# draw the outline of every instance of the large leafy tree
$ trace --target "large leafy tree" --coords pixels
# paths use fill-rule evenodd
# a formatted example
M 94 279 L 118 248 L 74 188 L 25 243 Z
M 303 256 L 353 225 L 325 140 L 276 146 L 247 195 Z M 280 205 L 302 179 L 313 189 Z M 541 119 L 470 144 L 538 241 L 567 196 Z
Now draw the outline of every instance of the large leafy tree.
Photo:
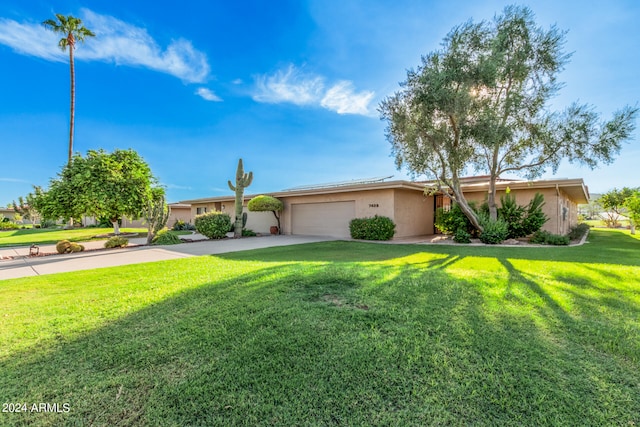
M 125 216 L 137 219 L 148 208 L 149 202 L 161 194 L 153 188 L 156 181 L 147 163 L 133 150 L 116 150 L 112 153 L 108 153 L 103 150 L 89 150 L 85 158 L 76 154 L 70 163 L 62 169 L 57 178 L 51 180 L 49 187 L 46 191 L 40 191 L 36 196 L 36 208 L 45 218 L 67 218 L 91 215 L 97 217 L 108 217 L 114 226 L 114 233 L 119 234 L 118 220 Z
M 608 226 L 615 227 L 618 225 L 618 218 L 626 213 L 626 209 L 625 202 L 639 189 L 635 189 L 627 187 L 623 187 L 621 190 L 615 188 L 601 195 L 598 201 L 605 211 L 607 217 L 606 221 Z
M 70 74 L 70 123 L 69 134 L 68 163 L 71 163 L 73 154 L 73 143 L 75 118 L 75 77 L 74 50 L 77 42 L 84 42 L 85 38 L 96 36 L 93 32 L 82 25 L 82 20 L 72 16 L 65 16 L 61 14 L 55 14 L 57 20 L 49 19 L 44 21 L 43 25 L 54 32 L 62 34 L 63 36 L 58 43 L 59 48 L 63 51 L 69 51 Z
M 636 227 L 640 224 L 640 189 L 636 189 L 632 194 L 627 197 L 624 203 L 630 223 L 631 234 L 635 234 Z
M 483 230 L 477 215 L 468 205 L 461 188 L 460 176 L 472 169 L 489 174 L 488 202 L 491 219 L 497 219 L 496 180 L 500 175 L 509 172 L 532 178 L 539 176 L 550 167 L 555 172 L 563 159 L 595 168 L 599 163 L 610 163 L 634 130 L 637 108 L 626 107 L 614 114 L 611 120 L 602 122 L 591 106 L 574 104 L 562 112 L 551 111 L 547 104 L 560 88 L 557 78 L 570 56 L 563 52 L 565 34 L 554 27 L 545 30 L 535 24 L 532 13 L 528 8 L 509 6 L 491 21 L 469 22 L 455 28 L 445 38 L 442 49 L 424 56 L 418 69 L 409 71 L 402 90 L 384 100 L 380 106 L 382 119 L 388 121 L 387 133 L 398 168 L 404 165 L 415 175 L 424 174 L 435 180 L 437 188 L 456 201 L 475 227 Z

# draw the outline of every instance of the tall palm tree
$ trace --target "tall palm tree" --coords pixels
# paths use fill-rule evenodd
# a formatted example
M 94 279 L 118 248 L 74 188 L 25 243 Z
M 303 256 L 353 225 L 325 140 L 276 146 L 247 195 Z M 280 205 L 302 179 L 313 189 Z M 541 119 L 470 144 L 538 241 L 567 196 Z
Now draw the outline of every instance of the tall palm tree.
M 70 164 L 72 159 L 73 151 L 74 122 L 75 108 L 75 81 L 74 50 L 77 41 L 84 42 L 86 37 L 95 37 L 94 33 L 82 25 L 81 19 L 70 16 L 65 16 L 61 14 L 55 14 L 57 20 L 49 19 L 42 23 L 45 27 L 56 33 L 60 33 L 65 36 L 59 40 L 58 45 L 63 52 L 69 49 L 70 67 L 71 98 L 70 105 L 70 127 L 69 138 L 68 163 Z

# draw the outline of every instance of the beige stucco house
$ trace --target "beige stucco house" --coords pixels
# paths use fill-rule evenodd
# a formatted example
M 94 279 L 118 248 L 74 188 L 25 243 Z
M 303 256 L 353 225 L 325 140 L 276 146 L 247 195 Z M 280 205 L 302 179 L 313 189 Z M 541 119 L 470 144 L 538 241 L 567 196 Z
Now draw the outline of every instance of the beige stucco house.
M 448 204 L 448 198 L 441 194 L 425 195 L 426 182 L 372 180 L 296 188 L 268 194 L 283 201 L 284 209 L 281 213 L 281 225 L 283 234 L 309 235 L 320 235 L 349 238 L 349 221 L 354 218 L 378 215 L 390 217 L 396 223 L 396 238 L 435 234 L 434 220 L 436 208 Z M 528 180 L 499 180 L 498 185 L 498 198 L 509 188 L 520 204 L 526 204 L 536 192 L 542 193 L 545 200 L 544 212 L 550 219 L 542 228 L 556 234 L 566 234 L 577 222 L 578 204 L 588 203 L 589 193 L 582 179 Z M 190 205 L 190 223 L 199 214 L 214 211 L 225 211 L 234 217 L 234 195 L 181 201 L 180 205 Z M 276 225 L 276 220 L 271 212 L 248 212 L 245 205 L 254 195 L 245 195 L 244 211 L 248 213 L 247 228 L 262 233 L 268 233 L 271 226 Z M 468 200 L 481 202 L 487 197 L 488 183 L 485 177 L 464 179 L 463 189 Z

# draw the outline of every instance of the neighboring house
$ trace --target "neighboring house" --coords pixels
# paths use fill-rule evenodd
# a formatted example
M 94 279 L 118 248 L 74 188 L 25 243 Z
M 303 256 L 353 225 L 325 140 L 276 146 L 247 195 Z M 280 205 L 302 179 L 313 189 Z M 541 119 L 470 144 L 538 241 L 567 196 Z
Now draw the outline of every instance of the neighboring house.
M 320 235 L 349 238 L 349 221 L 356 217 L 387 216 L 396 223 L 396 238 L 435 234 L 434 222 L 436 208 L 448 205 L 448 198 L 442 194 L 425 195 L 424 190 L 429 186 L 429 182 L 414 182 L 402 180 L 388 181 L 381 179 L 366 180 L 295 188 L 268 194 L 283 201 L 284 209 L 280 216 L 283 234 L 310 235 Z M 588 203 L 589 193 L 582 179 L 562 179 L 529 181 L 500 179 L 497 184 L 498 198 L 509 188 L 519 204 L 526 205 L 536 192 L 543 194 L 545 202 L 543 209 L 549 220 L 542 228 L 556 234 L 566 234 L 572 226 L 577 224 L 577 204 Z M 181 201 L 181 203 L 191 205 L 191 220 L 198 214 L 214 211 L 225 211 L 234 217 L 234 195 Z M 481 202 L 485 200 L 489 186 L 486 177 L 474 177 L 463 179 L 463 189 L 467 200 Z M 260 233 L 268 233 L 270 227 L 277 224 L 272 212 L 249 212 L 246 227 Z M 245 212 L 247 202 L 256 195 L 245 195 Z
M 169 218 L 166 225 L 170 228 L 174 225 L 176 221 L 180 220 L 186 223 L 193 223 L 192 219 L 191 210 L 191 204 L 176 203 L 168 204 L 169 212 Z
M 13 218 L 16 212 L 15 213 L 14 209 L 9 209 L 3 208 L 1 209 L 0 210 L 0 219 L 7 218 L 11 220 L 13 220 Z

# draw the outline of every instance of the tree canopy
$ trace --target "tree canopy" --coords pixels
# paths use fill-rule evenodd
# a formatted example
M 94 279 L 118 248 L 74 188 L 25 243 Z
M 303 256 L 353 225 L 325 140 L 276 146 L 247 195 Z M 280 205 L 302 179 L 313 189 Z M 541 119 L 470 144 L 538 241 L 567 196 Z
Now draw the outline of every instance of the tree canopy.
M 637 189 L 625 199 L 624 203 L 624 207 L 626 208 L 630 223 L 631 234 L 635 234 L 635 229 L 640 223 L 640 190 Z
M 557 78 L 570 56 L 563 51 L 565 33 L 554 27 L 546 30 L 536 25 L 532 11 L 525 7 L 509 6 L 491 21 L 468 22 L 453 29 L 443 41 L 442 49 L 424 56 L 418 70 L 409 70 L 400 90 L 382 102 L 379 109 L 382 119 L 387 121 L 386 135 L 391 144 L 398 168 L 405 166 L 414 175 L 425 175 L 434 180 L 434 189 L 442 191 L 456 201 L 477 229 L 483 228 L 477 215 L 469 206 L 462 191 L 460 178 L 471 170 L 488 174 L 490 187 L 487 201 L 491 219 L 497 219 L 496 180 L 501 174 L 510 172 L 534 179 L 549 168 L 555 172 L 563 159 L 593 168 L 599 164 L 611 162 L 620 151 L 621 143 L 629 139 L 635 127 L 636 108 L 624 107 L 608 121 L 601 121 L 592 106 L 574 103 L 561 112 L 551 110 L 547 103 L 562 87 Z
M 49 187 L 46 191 L 41 191 L 35 196 L 36 208 L 45 218 L 61 218 L 67 219 L 84 215 L 92 215 L 96 217 L 108 217 L 114 225 L 115 234 L 119 234 L 118 221 L 123 216 L 138 218 L 148 206 L 149 200 L 158 197 L 158 190 L 153 188 L 156 181 L 147 163 L 133 150 L 116 150 L 112 153 L 108 153 L 103 150 L 89 150 L 85 158 L 78 154 L 73 157 L 72 162 L 63 168 L 56 178 L 51 180 Z
M 277 214 L 284 209 L 284 205 L 282 201 L 274 197 L 266 195 L 261 195 L 254 197 L 249 201 L 247 206 L 249 211 L 259 212 L 262 211 L 272 211 L 277 221 L 278 231 L 280 233 L 280 216 Z
M 618 225 L 618 218 L 626 213 L 626 201 L 636 193 L 638 189 L 623 187 L 621 190 L 615 188 L 601 195 L 601 196 L 598 200 L 603 209 L 605 209 L 607 217 L 606 221 L 608 226 L 614 227 Z

